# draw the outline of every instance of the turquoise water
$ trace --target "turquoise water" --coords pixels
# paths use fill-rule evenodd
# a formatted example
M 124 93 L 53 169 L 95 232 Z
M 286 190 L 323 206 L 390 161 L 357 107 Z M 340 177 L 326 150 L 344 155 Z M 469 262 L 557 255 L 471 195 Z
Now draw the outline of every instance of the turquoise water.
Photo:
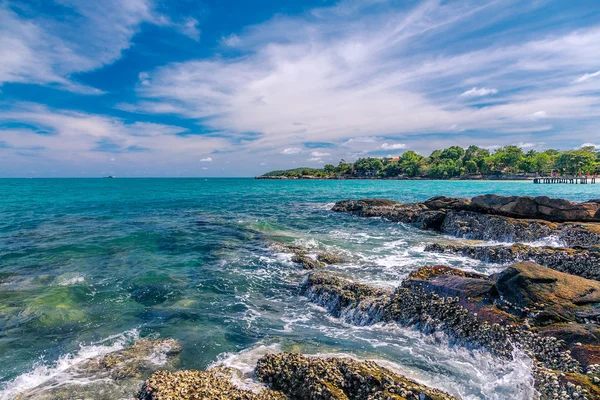
M 420 201 L 435 195 L 468 196 L 489 193 L 512 195 L 547 195 L 581 201 L 600 197 L 600 185 L 535 185 L 529 182 L 433 181 L 279 181 L 240 179 L 4 179 L 0 181 L 0 379 L 0 399 L 11 399 L 21 390 L 30 389 L 54 374 L 61 364 L 78 362 L 76 358 L 105 339 L 130 335 L 172 337 L 183 343 L 181 368 L 204 368 L 218 361 L 247 370 L 258 355 L 266 351 L 294 349 L 312 353 L 342 353 L 385 360 L 413 377 L 467 398 L 527 398 L 530 394 L 527 359 L 501 364 L 483 354 L 446 346 L 444 338 L 425 337 L 411 330 L 390 326 L 352 327 L 332 318 L 301 296 L 298 289 L 305 273 L 271 245 L 278 240 L 344 252 L 352 263 L 329 267 L 357 280 L 381 286 L 396 286 L 410 271 L 424 264 L 440 263 L 486 272 L 498 270 L 499 266 L 452 256 L 423 253 L 424 243 L 439 240 L 439 236 L 375 219 L 367 220 L 329 211 L 332 202 L 348 198 L 383 197 L 401 201 Z

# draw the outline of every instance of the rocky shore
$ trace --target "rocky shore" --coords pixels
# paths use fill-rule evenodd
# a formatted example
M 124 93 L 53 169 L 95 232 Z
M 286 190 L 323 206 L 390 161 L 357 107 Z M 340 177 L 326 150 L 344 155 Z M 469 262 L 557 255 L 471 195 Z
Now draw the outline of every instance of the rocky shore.
M 563 244 L 563 247 L 535 247 L 523 244 L 509 246 L 478 246 L 470 244 L 429 244 L 425 251 L 460 254 L 477 259 L 497 263 L 507 263 L 525 260 L 532 260 L 542 265 L 564 272 L 596 280 L 600 279 L 600 267 L 598 263 L 600 256 L 600 199 L 579 203 L 545 197 L 483 195 L 469 199 L 463 198 L 435 197 L 421 203 L 398 203 L 390 200 L 380 199 L 349 200 L 336 203 L 331 210 L 366 217 L 378 217 L 395 222 L 411 224 L 421 229 L 433 230 L 444 234 L 472 240 L 519 243 L 529 243 L 550 238 Z
M 482 242 L 476 243 L 437 242 L 426 245 L 424 251 L 429 252 L 456 254 L 487 262 L 505 264 L 529 260 L 553 269 L 559 271 L 595 280 L 600 280 L 600 250 L 596 247 L 588 249 L 577 249 L 561 247 L 537 247 L 521 244 L 507 245 L 487 245 Z
M 196 399 L 227 400 L 283 400 L 287 399 L 336 400 L 401 400 L 457 400 L 456 398 L 438 390 L 429 388 L 369 361 L 358 361 L 346 358 L 318 358 L 289 353 L 267 354 L 259 360 L 254 372 L 259 381 L 269 386 L 257 393 L 238 388 L 231 383 L 233 371 L 227 368 L 218 367 L 205 371 L 180 371 L 174 372 L 160 371 L 151 376 L 145 383 L 137 399 L 142 400 L 189 400 Z
M 314 302 L 326 308 L 333 315 L 350 323 L 362 325 L 380 322 L 393 322 L 418 328 L 425 332 L 442 331 L 459 344 L 484 348 L 502 358 L 512 358 L 515 350 L 523 351 L 534 359 L 536 386 L 543 399 L 592 399 L 600 397 L 599 376 L 600 348 L 599 344 L 600 332 L 597 324 L 600 310 L 600 283 L 555 271 L 532 263 L 518 263 L 497 275 L 489 276 L 473 274 L 442 266 L 422 268 L 412 273 L 406 281 L 394 291 L 381 289 L 351 282 L 325 271 L 311 272 L 304 285 L 306 295 Z

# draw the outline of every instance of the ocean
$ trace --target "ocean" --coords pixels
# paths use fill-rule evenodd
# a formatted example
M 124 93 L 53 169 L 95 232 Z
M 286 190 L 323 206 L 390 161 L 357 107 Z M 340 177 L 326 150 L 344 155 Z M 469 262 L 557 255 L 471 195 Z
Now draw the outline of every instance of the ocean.
M 270 351 L 299 351 L 309 354 L 344 354 L 363 359 L 374 359 L 417 380 L 465 399 L 527 399 L 533 395 L 530 360 L 520 355 L 513 361 L 501 362 L 483 352 L 450 345 L 444 336 L 426 336 L 412 329 L 392 325 L 350 326 L 332 317 L 301 295 L 300 286 L 307 273 L 291 261 L 291 256 L 278 250 L 273 244 L 281 241 L 343 253 L 350 263 L 327 267 L 359 282 L 385 287 L 396 287 L 409 272 L 423 265 L 442 264 L 488 273 L 501 270 L 501 266 L 452 255 L 424 253 L 424 244 L 445 239 L 440 235 L 377 219 L 365 219 L 330 211 L 334 201 L 378 196 L 406 202 L 423 200 L 438 195 L 469 197 L 489 193 L 508 195 L 545 195 L 580 201 L 600 197 L 600 185 L 535 185 L 531 182 L 481 181 L 294 181 L 239 178 L 221 179 L 0 179 L 0 399 L 11 399 L 48 381 L 69 382 L 69 368 L 89 358 L 127 345 L 137 337 L 176 338 L 183 346 L 180 367 L 201 369 L 218 364 L 236 367 L 248 377 L 258 356 Z

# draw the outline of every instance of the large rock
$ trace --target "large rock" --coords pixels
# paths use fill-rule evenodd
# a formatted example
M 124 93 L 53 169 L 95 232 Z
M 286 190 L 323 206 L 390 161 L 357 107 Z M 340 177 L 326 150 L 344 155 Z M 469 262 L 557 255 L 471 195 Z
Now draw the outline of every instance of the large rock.
M 520 262 L 509 267 L 499 274 L 496 280 L 495 288 L 501 298 L 513 306 L 524 310 L 528 310 L 528 314 L 539 324 L 546 324 L 560 322 L 600 322 L 600 282 L 582 278 L 550 269 L 531 262 Z
M 153 374 L 144 384 L 136 399 L 143 400 L 194 400 L 198 399 L 217 400 L 287 400 L 286 396 L 281 393 L 266 389 L 259 393 L 255 393 L 236 387 L 231 380 L 234 373 L 232 369 L 217 367 L 206 371 L 186 370 L 172 372 L 166 371 L 159 371 Z
M 519 261 L 533 261 L 548 268 L 589 279 L 600 280 L 600 252 L 596 249 L 590 250 L 559 247 L 536 247 L 522 244 L 506 245 L 484 245 L 480 243 L 464 242 L 437 242 L 425 246 L 425 251 L 443 253 L 456 254 L 492 263 L 509 264 Z
M 440 196 L 432 198 L 422 203 L 405 204 L 382 199 L 349 200 L 336 203 L 331 210 L 344 212 L 363 217 L 378 217 L 395 222 L 412 224 L 421 229 L 432 229 L 448 234 L 471 239 L 513 242 L 531 242 L 551 236 L 556 236 L 568 246 L 590 247 L 600 244 L 600 211 L 593 211 L 600 207 L 600 202 L 596 200 L 583 203 L 575 203 L 560 199 L 552 199 L 545 197 L 508 197 L 492 195 L 474 197 L 473 200 Z
M 370 361 L 358 361 L 346 358 L 326 358 L 308 357 L 297 354 L 282 353 L 267 355 L 259 360 L 255 372 L 257 377 L 262 381 L 268 383 L 274 389 L 283 392 L 291 399 L 334 400 L 398 400 L 402 399 L 411 400 L 450 400 L 456 398 L 436 389 L 432 389 L 408 379 Z
M 517 218 L 540 219 L 551 221 L 564 222 L 568 221 L 587 222 L 600 222 L 600 201 L 596 200 L 580 203 L 572 202 L 564 199 L 552 198 L 545 196 L 534 197 L 524 196 L 502 196 L 491 194 L 478 196 L 471 199 L 470 208 L 471 210 L 489 214 L 494 214 Z

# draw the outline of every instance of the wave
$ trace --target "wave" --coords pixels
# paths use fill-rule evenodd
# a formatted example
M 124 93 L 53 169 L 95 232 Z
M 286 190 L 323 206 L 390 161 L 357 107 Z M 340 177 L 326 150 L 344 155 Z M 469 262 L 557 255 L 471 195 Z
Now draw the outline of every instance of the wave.
M 80 349 L 74 353 L 70 353 L 60 356 L 52 365 L 45 365 L 42 360 L 29 371 L 16 377 L 16 378 L 6 384 L 0 392 L 0 400 L 8 400 L 13 399 L 20 394 L 36 388 L 52 380 L 56 382 L 55 387 L 70 382 L 79 382 L 79 380 L 68 371 L 73 367 L 94 358 L 116 351 L 123 349 L 132 343 L 135 339 L 139 338 L 139 333 L 136 328 L 122 333 L 108 337 L 100 341 L 92 343 L 88 345 L 80 345 Z M 160 363 L 161 359 L 157 358 L 156 363 Z
M 232 379 L 233 383 L 240 388 L 257 392 L 265 386 L 255 379 L 253 372 L 258 361 L 263 355 L 289 350 L 300 351 L 307 356 L 326 358 L 349 358 L 359 361 L 372 361 L 394 372 L 425 385 L 443 390 L 464 400 L 527 400 L 534 398 L 535 390 L 533 385 L 532 364 L 531 360 L 523 354 L 516 354 L 513 361 L 501 361 L 485 352 L 471 351 L 465 348 L 449 346 L 446 338 L 442 335 L 432 338 L 412 330 L 390 325 L 379 324 L 367 327 L 350 327 L 350 331 L 359 336 L 352 339 L 361 339 L 361 335 L 374 347 L 385 347 L 396 350 L 401 346 L 406 352 L 404 359 L 399 361 L 383 358 L 378 354 L 364 352 L 360 353 L 345 351 L 323 351 L 309 345 L 298 345 L 298 343 L 280 343 L 268 344 L 260 343 L 253 347 L 236 353 L 222 353 L 209 367 L 222 366 L 230 368 L 236 371 Z M 397 343 L 397 337 L 408 339 L 405 343 Z M 378 338 L 368 338 L 368 334 L 377 333 Z M 348 334 L 348 326 L 342 329 Z M 421 365 L 427 365 L 429 369 L 424 369 Z

